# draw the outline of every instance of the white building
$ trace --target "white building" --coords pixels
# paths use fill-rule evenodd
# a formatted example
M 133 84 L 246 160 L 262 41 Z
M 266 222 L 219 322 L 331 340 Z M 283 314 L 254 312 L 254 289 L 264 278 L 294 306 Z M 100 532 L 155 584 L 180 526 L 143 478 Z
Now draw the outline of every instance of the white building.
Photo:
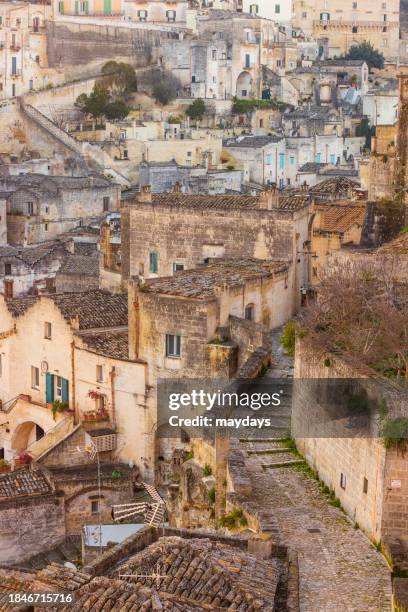
M 285 23 L 289 24 L 292 18 L 292 0 L 242 0 L 242 8 L 243 12 L 255 15 L 281 23 Z

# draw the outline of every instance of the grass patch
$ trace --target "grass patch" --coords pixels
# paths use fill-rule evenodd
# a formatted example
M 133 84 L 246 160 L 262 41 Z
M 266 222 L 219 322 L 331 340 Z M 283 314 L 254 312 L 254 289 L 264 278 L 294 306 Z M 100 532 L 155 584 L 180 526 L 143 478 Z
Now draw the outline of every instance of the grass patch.
M 220 519 L 219 523 L 220 527 L 222 527 L 230 529 L 234 529 L 247 526 L 247 520 L 242 510 L 237 508 L 232 511 Z

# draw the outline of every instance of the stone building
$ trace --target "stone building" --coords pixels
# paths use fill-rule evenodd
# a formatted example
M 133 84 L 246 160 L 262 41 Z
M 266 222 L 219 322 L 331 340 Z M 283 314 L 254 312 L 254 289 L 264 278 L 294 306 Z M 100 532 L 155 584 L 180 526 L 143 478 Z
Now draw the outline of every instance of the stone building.
M 328 7 L 324 0 L 293 0 L 294 24 L 307 34 L 318 40 L 321 49 L 320 53 L 332 57 L 347 53 L 351 46 L 367 41 L 382 52 L 387 60 L 395 62 L 398 56 L 399 42 L 399 0 L 393 0 L 386 2 L 379 0 L 372 2 L 366 0 L 356 3 L 348 3 L 346 6 L 342 0 L 333 0 Z
M 153 194 L 146 186 L 133 200 L 125 200 L 121 210 L 121 247 L 122 277 L 125 282 L 133 276 L 141 275 L 145 278 L 170 275 L 179 270 L 191 269 L 213 257 L 232 259 L 252 258 L 285 261 L 292 264 L 289 281 L 294 311 L 300 303 L 300 287 L 307 283 L 308 258 L 305 245 L 309 239 L 308 225 L 310 200 L 306 194 L 280 197 L 276 189 L 256 196 L 237 195 L 213 196 L 179 194 Z
M 272 548 L 270 538 L 263 539 L 223 536 L 203 531 L 164 528 L 161 532 L 151 527 L 144 527 L 121 543 L 103 552 L 98 558 L 83 565 L 81 570 L 64 567 L 54 562 L 40 570 L 31 568 L 24 571 L 20 568 L 0 570 L 0 590 L 6 592 L 14 588 L 20 591 L 44 593 L 64 591 L 74 596 L 74 603 L 62 605 L 60 609 L 78 612 L 91 606 L 118 612 L 125 609 L 146 610 L 157 608 L 174 612 L 196 612 L 209 609 L 228 610 L 233 606 L 246 612 L 254 612 L 258 609 L 272 612 L 277 602 L 282 605 L 296 606 L 298 602 L 296 564 L 291 558 L 287 547 L 281 546 L 278 551 Z M 161 575 L 155 577 L 159 566 Z M 140 574 L 148 574 L 146 579 Z
M 90 257 L 86 255 L 71 254 L 66 256 L 61 266 L 57 272 L 55 278 L 55 289 L 56 293 L 73 292 L 87 291 L 90 289 L 97 289 L 99 286 L 99 263 L 98 256 Z
M 0 19 L 2 24 L 0 42 L 1 53 L 0 66 L 0 99 L 4 99 L 19 96 L 35 88 L 40 88 L 44 86 L 43 69 L 47 67 L 47 55 L 45 23 L 51 16 L 51 7 L 49 2 L 38 3 L 26 1 L 16 2 L 1 2 L 0 9 Z
M 312 225 L 311 250 L 312 254 L 310 263 L 311 267 L 310 276 L 311 284 L 317 284 L 325 270 L 332 253 L 339 250 L 344 246 L 360 245 L 363 225 L 366 217 L 366 203 L 361 201 L 339 201 L 332 203 L 315 205 Z
M 240 192 L 242 184 L 242 171 L 229 168 L 222 170 L 208 169 L 202 166 L 193 167 L 180 165 L 174 160 L 167 162 L 151 162 L 143 161 L 139 166 L 139 183 L 140 187 L 150 184 L 152 193 L 157 193 L 173 191 L 179 185 L 183 193 L 208 193 L 209 195 L 224 194 L 230 192 Z
M 128 301 L 126 295 L 113 295 L 97 289 L 78 293 L 55 294 L 6 300 L 1 298 L 1 329 L 0 333 L 1 371 L 1 447 L 6 460 L 27 449 L 35 457 L 64 437 L 72 423 L 95 423 L 112 429 L 121 438 L 114 456 L 126 462 L 131 460 L 145 471 L 146 449 L 151 443 L 145 427 L 146 413 L 144 408 L 146 391 L 145 364 L 139 360 L 129 359 L 128 342 Z
M 0 180 L 1 189 L 7 193 L 7 235 L 9 244 L 23 246 L 56 238 L 61 234 L 89 221 L 106 213 L 117 209 L 119 205 L 120 190 L 119 186 L 100 176 L 78 177 L 59 176 L 60 177 L 29 174 L 24 175 L 4 177 Z
M 29 294 L 34 294 L 42 291 L 51 292 L 55 290 L 55 275 L 68 255 L 67 243 L 61 240 L 56 240 L 37 245 L 22 247 L 8 246 L 0 247 L 0 292 L 8 298 Z
M 133 497 L 133 483 L 138 471 L 131 470 L 128 466 L 112 462 L 109 451 L 100 453 L 101 470 L 99 486 L 96 464 L 87 462 L 85 450 L 79 451 L 72 444 L 70 452 L 65 452 L 65 465 L 53 463 L 52 452 L 48 454 L 46 465 L 37 464 L 30 469 L 19 469 L 0 476 L 0 541 L 1 545 L 0 562 L 4 564 L 29 564 L 31 558 L 38 557 L 34 564 L 39 562 L 41 555 L 46 559 L 49 552 L 58 548 L 67 550 L 66 542 L 68 538 L 80 536 L 83 524 L 95 520 L 109 521 L 113 504 L 130 501 Z M 70 441 L 80 445 L 84 450 L 85 442 L 85 433 L 77 431 L 70 436 Z M 60 448 L 56 447 L 54 452 L 61 458 Z M 77 455 L 82 463 L 75 461 Z

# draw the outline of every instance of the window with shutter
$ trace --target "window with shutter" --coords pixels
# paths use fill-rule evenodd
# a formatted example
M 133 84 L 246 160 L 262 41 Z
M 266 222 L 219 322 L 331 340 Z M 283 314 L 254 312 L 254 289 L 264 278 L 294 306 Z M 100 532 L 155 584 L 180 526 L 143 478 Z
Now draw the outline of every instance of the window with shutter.
M 46 373 L 46 403 L 52 403 L 54 400 L 54 377 L 51 373 Z

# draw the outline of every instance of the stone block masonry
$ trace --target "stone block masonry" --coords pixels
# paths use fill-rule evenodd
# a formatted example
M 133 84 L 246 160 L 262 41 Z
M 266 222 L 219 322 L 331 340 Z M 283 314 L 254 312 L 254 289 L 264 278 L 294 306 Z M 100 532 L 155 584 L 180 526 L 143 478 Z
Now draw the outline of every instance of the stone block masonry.
M 73 65 L 84 65 L 99 59 L 111 59 L 115 56 L 129 57 L 137 67 L 148 66 L 151 62 L 152 50 L 160 45 L 162 38 L 171 37 L 171 33 L 152 30 L 134 29 L 109 25 L 104 26 L 100 25 L 72 23 L 59 24 L 54 22 L 46 22 L 47 38 L 47 50 L 49 67 L 57 67 Z

